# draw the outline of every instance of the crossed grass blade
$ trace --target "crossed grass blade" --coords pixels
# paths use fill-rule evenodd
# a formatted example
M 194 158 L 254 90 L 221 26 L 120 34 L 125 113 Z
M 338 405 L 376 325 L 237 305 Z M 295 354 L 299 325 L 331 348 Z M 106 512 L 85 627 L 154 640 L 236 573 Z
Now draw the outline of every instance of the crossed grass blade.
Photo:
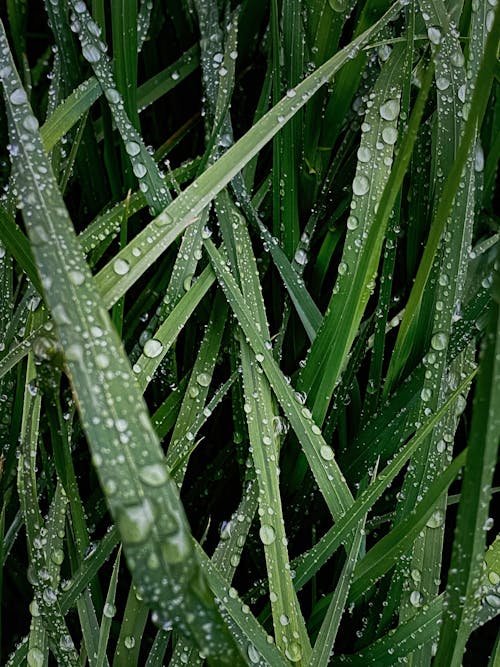
M 360 48 L 376 35 L 386 23 L 400 11 L 401 6 L 397 1 L 379 21 L 296 86 L 294 98 L 285 97 L 276 105 L 223 155 L 201 175 L 178 197 L 105 266 L 98 274 L 101 285 L 113 304 L 121 297 L 184 230 L 195 221 L 202 211 L 232 179 L 312 96 L 348 61 L 354 49 Z M 115 271 L 117 261 L 122 273 Z
M 111 511 L 120 530 L 128 563 L 141 594 L 157 613 L 159 618 L 175 618 L 179 627 L 221 664 L 239 664 L 244 662 L 220 618 L 194 553 L 185 516 L 174 484 L 167 472 L 160 447 L 123 350 L 106 312 L 95 293 L 92 277 L 83 257 L 43 148 L 36 123 L 19 80 L 2 26 L 0 37 L 3 56 L 2 78 L 13 141 L 19 145 L 19 155 L 16 162 L 24 167 L 24 172 L 17 171 L 19 196 L 25 205 L 25 220 L 48 303 L 55 321 L 68 372 L 99 477 Z M 37 166 L 43 166 L 48 174 L 42 189 L 34 176 Z M 172 591 L 173 582 L 184 591 L 181 599 Z M 204 617 L 210 627 L 208 632 L 198 623 Z M 28 137 L 35 150 L 26 151 Z M 127 381 L 127 393 L 121 394 L 123 381 Z M 117 395 L 122 395 L 122 401 L 114 400 Z M 158 590 L 165 590 L 160 598 Z

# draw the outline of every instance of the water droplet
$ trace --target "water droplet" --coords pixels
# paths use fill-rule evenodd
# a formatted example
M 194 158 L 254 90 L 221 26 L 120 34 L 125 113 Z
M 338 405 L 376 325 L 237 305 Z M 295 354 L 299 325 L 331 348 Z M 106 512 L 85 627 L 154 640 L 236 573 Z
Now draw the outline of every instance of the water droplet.
M 488 594 L 490 595 L 486 595 L 485 600 L 488 605 L 497 609 L 500 608 L 500 596 L 493 594 Z
M 98 48 L 94 45 L 90 43 L 83 44 L 82 51 L 83 57 L 90 63 L 96 63 L 100 60 L 101 54 Z
M 329 461 L 333 460 L 334 458 L 334 454 L 333 449 L 329 446 L 325 444 L 321 446 L 320 451 L 321 456 L 324 460 Z
M 355 195 L 360 196 L 366 194 L 369 190 L 369 182 L 367 177 L 363 175 L 356 175 L 353 181 L 352 188 Z
M 435 510 L 430 517 L 426 523 L 426 526 L 433 529 L 438 528 L 442 526 L 444 522 L 444 513 L 440 510 Z
M 57 595 L 55 591 L 52 587 L 48 587 L 43 590 L 42 597 L 45 603 L 50 606 L 50 605 L 54 604 L 57 600 Z
M 160 463 L 156 463 L 141 467 L 139 472 L 139 476 L 142 481 L 151 486 L 160 486 L 167 481 L 167 473 L 166 469 L 164 465 Z
M 114 88 L 107 88 L 105 91 L 105 95 L 107 100 L 112 104 L 116 104 L 120 101 L 121 97 L 119 92 Z
M 142 178 L 146 175 L 147 171 L 147 170 L 144 164 L 139 162 L 135 162 L 137 163 L 134 163 L 132 168 L 134 175 L 138 178 Z
M 125 145 L 125 149 L 128 155 L 132 157 L 137 156 L 140 152 L 140 146 L 137 142 L 133 141 L 128 141 Z
M 394 121 L 398 116 L 400 107 L 398 99 L 391 99 L 382 104 L 379 110 L 380 115 L 384 120 L 389 121 Z
M 209 374 L 205 373 L 199 373 L 196 378 L 196 380 L 198 384 L 204 387 L 209 387 L 211 381 L 211 377 Z
M 23 123 L 23 127 L 29 132 L 35 133 L 38 129 L 39 127 L 39 123 L 37 119 L 34 115 L 30 114 L 29 114 L 24 118 Z
M 426 402 L 430 400 L 432 396 L 432 392 L 430 388 L 424 387 L 421 392 L 420 396 L 422 400 L 422 401 Z
M 285 627 L 290 624 L 288 623 L 290 622 L 288 616 L 284 614 L 283 613 L 280 617 L 280 624 L 284 627 Z
M 260 661 L 260 655 L 258 651 L 253 644 L 249 644 L 247 648 L 247 654 L 249 659 L 252 664 L 258 664 Z
M 9 99 L 13 105 L 21 105 L 27 103 L 28 100 L 26 92 L 21 88 L 19 88 L 14 90 L 11 94 Z
M 64 552 L 60 549 L 54 549 L 51 553 L 51 559 L 55 564 L 60 565 L 63 563 L 64 559 Z
M 294 256 L 294 259 L 296 263 L 302 266 L 304 266 L 307 262 L 307 254 L 304 250 L 299 248 L 296 252 Z
M 136 642 L 134 637 L 129 635 L 130 636 L 126 636 L 124 640 L 124 644 L 127 649 L 131 649 L 134 648 Z
M 44 654 L 38 647 L 33 647 L 28 651 L 27 658 L 27 663 L 29 667 L 43 667 L 44 663 Z
M 346 262 L 340 262 L 338 268 L 338 272 L 340 275 L 344 275 L 346 274 L 348 270 L 348 266 Z
M 397 142 L 398 133 L 397 129 L 393 127 L 385 127 L 382 131 L 382 138 L 385 143 L 389 145 L 393 145 Z
M 293 89 L 289 89 L 286 94 L 288 98 L 292 98 L 296 96 L 296 91 Z
M 145 498 L 142 503 L 125 507 L 119 510 L 117 517 L 117 524 L 124 543 L 137 544 L 142 543 L 147 537 L 154 523 L 154 516 L 153 509 L 149 500 Z
M 83 273 L 81 271 L 77 270 L 70 270 L 68 274 L 70 282 L 76 286 L 83 284 L 85 277 Z
M 115 616 L 116 612 L 116 608 L 114 604 L 110 603 L 105 603 L 103 610 L 103 612 L 104 616 L 108 618 L 112 618 Z
M 436 80 L 436 86 L 438 90 L 442 91 L 446 90 L 449 86 L 450 82 L 447 78 L 443 77 L 438 77 Z
M 359 224 L 358 218 L 352 215 L 350 215 L 347 220 L 347 228 L 352 231 L 358 228 Z
M 295 641 L 291 641 L 287 646 L 285 650 L 285 654 L 288 659 L 292 662 L 299 662 L 302 657 L 302 650 L 300 644 Z
M 436 26 L 430 26 L 427 31 L 428 37 L 431 43 L 435 45 L 439 45 L 441 42 L 442 36 L 440 28 Z
M 267 524 L 263 524 L 259 531 L 259 535 L 261 540 L 264 545 L 268 545 L 272 544 L 275 540 L 276 536 L 273 527 Z
M 161 353 L 163 349 L 163 345 L 160 340 L 154 339 L 149 339 L 145 344 L 143 350 L 145 356 L 149 358 L 153 358 L 158 357 Z
M 115 260 L 113 264 L 113 268 L 114 272 L 118 275 L 123 275 L 127 274 L 130 268 L 130 267 L 129 263 L 125 260 L 121 258 L 119 258 Z
M 368 147 L 362 146 L 358 149 L 357 154 L 358 160 L 364 163 L 368 163 L 371 159 L 371 151 Z
M 445 332 L 441 332 L 432 336 L 431 341 L 431 346 L 434 350 L 439 351 L 445 350 L 448 344 L 448 336 Z
M 411 592 L 410 597 L 410 602 L 414 607 L 418 607 L 422 606 L 423 601 L 423 597 L 420 591 L 415 590 Z

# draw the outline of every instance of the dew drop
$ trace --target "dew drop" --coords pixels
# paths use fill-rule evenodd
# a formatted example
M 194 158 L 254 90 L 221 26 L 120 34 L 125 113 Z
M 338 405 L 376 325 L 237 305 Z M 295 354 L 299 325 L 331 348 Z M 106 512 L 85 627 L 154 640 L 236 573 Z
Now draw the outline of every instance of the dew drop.
M 120 100 L 121 99 L 120 94 L 115 88 L 107 88 L 105 91 L 105 95 L 107 100 L 112 104 L 117 104 Z
M 258 651 L 253 644 L 249 644 L 247 648 L 247 654 L 249 659 L 252 664 L 258 664 L 260 661 L 260 655 Z
M 132 157 L 137 156 L 140 152 L 140 147 L 138 143 L 134 141 L 130 141 L 125 144 L 125 149 L 128 155 Z
M 110 603 L 105 603 L 103 610 L 103 612 L 104 616 L 108 618 L 112 618 L 115 616 L 116 612 L 116 608 L 114 604 Z
M 101 54 L 98 48 L 94 45 L 90 43 L 83 44 L 82 51 L 83 57 L 90 63 L 96 63 L 100 60 Z
M 14 90 L 11 94 L 9 99 L 13 105 L 21 105 L 27 103 L 28 100 L 26 92 L 21 88 L 19 88 Z
M 448 344 L 448 336 L 445 332 L 440 332 L 431 337 L 431 346 L 434 350 L 439 351 L 445 350 Z
M 302 657 L 302 650 L 300 644 L 295 641 L 291 641 L 287 646 L 285 650 L 285 654 L 288 659 L 292 662 L 299 662 Z
M 113 264 L 113 268 L 114 272 L 118 275 L 123 275 L 127 274 L 130 268 L 130 267 L 129 263 L 125 260 L 121 258 L 119 258 L 115 260 Z
M 415 590 L 411 592 L 410 597 L 410 602 L 414 607 L 418 607 L 422 606 L 423 601 L 423 597 L 420 591 Z
M 382 131 L 382 138 L 385 143 L 389 145 L 393 145 L 397 142 L 398 133 L 397 129 L 393 127 L 385 127 Z
M 44 663 L 44 654 L 39 648 L 35 647 L 29 650 L 27 656 L 27 663 L 29 667 L 43 667 Z
M 438 528 L 442 526 L 444 522 L 444 513 L 440 510 L 436 510 L 430 517 L 426 523 L 426 526 L 430 528 Z
M 382 118 L 387 121 L 391 121 L 395 120 L 398 116 L 400 107 L 398 99 L 390 99 L 380 106 L 379 113 Z
M 358 149 L 357 154 L 358 160 L 364 163 L 368 163 L 371 159 L 371 151 L 368 147 L 362 146 Z
M 197 383 L 201 386 L 205 387 L 209 387 L 211 380 L 211 378 L 209 374 L 205 373 L 199 373 L 196 378 Z
M 140 162 L 135 162 L 132 167 L 134 175 L 138 178 L 142 178 L 146 175 L 147 171 L 147 170 L 144 164 Z
M 39 123 L 37 119 L 34 115 L 30 114 L 29 114 L 24 118 L 23 123 L 23 127 L 29 132 L 35 133 L 38 129 L 39 127 Z
M 83 273 L 81 271 L 77 270 L 70 270 L 68 274 L 70 282 L 76 286 L 83 284 L 85 277 Z
M 440 28 L 436 26 L 430 26 L 427 31 L 428 37 L 431 43 L 435 45 L 439 45 L 441 42 L 442 36 Z
M 276 537 L 273 527 L 267 524 L 263 524 L 259 531 L 259 535 L 261 540 L 264 545 L 271 545 L 275 541 Z
M 161 353 L 163 349 L 163 345 L 160 340 L 154 339 L 149 339 L 144 345 L 143 351 L 145 356 L 149 358 L 154 358 L 158 357 Z
M 167 472 L 165 466 L 160 463 L 156 463 L 141 467 L 139 471 L 139 476 L 142 481 L 151 486 L 155 487 L 160 486 L 167 481 Z
M 298 249 L 295 254 L 294 257 L 295 262 L 300 265 L 303 266 L 307 263 L 307 253 L 302 249 Z
M 134 648 L 136 642 L 134 637 L 129 635 L 130 636 L 126 636 L 124 640 L 124 644 L 127 649 L 131 649 Z
M 352 215 L 350 215 L 347 220 L 347 228 L 352 231 L 358 228 L 359 224 L 358 218 Z
M 320 449 L 320 453 L 323 459 L 327 461 L 330 461 L 334 459 L 334 453 L 331 447 L 325 444 L 326 445 L 322 445 Z
M 354 178 L 352 186 L 353 192 L 356 196 L 361 196 L 365 194 L 369 191 L 369 182 L 367 177 L 363 175 L 358 175 Z
M 149 534 L 154 522 L 154 516 L 153 509 L 149 500 L 145 498 L 142 503 L 122 508 L 118 513 L 117 518 L 117 524 L 124 543 L 135 544 L 141 543 L 146 539 Z

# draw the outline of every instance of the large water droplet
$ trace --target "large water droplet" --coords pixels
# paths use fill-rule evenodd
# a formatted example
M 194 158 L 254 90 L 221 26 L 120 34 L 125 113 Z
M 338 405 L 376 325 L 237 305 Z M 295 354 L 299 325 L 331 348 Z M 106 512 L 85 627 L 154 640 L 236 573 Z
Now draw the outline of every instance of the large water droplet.
M 263 524 L 259 531 L 259 535 L 261 540 L 264 545 L 268 545 L 272 544 L 275 540 L 276 536 L 273 527 L 267 524 Z
M 154 358 L 159 356 L 163 349 L 163 345 L 160 340 L 154 339 L 149 339 L 145 344 L 143 350 L 145 356 L 150 358 Z
M 307 263 L 307 253 L 302 249 L 298 249 L 295 254 L 294 257 L 295 262 L 300 265 L 303 266 Z
M 210 375 L 206 373 L 199 373 L 196 378 L 197 382 L 200 386 L 207 387 L 210 385 L 211 379 Z
M 416 590 L 415 590 L 411 592 L 410 597 L 410 602 L 414 607 L 418 607 L 422 606 L 423 601 L 423 597 L 420 591 Z
M 44 654 L 39 648 L 35 647 L 29 650 L 27 656 L 27 663 L 29 667 L 43 667 L 44 663 Z
M 247 654 L 249 659 L 251 663 L 256 664 L 260 663 L 260 655 L 258 651 L 253 644 L 249 644 L 247 648 Z
M 26 92 L 21 88 L 19 88 L 14 90 L 11 94 L 9 98 L 13 105 L 20 105 L 25 104 L 28 100 Z
M 395 120 L 398 116 L 400 107 L 398 99 L 391 99 L 382 104 L 379 110 L 380 115 L 384 120 L 391 121 Z
M 130 268 L 130 267 L 129 263 L 125 260 L 121 258 L 119 258 L 115 260 L 113 264 L 113 268 L 114 272 L 118 275 L 123 275 L 127 274 Z
M 434 350 L 439 351 L 445 350 L 448 344 L 448 336 L 445 332 L 440 332 L 432 336 L 431 341 L 431 346 Z
M 362 146 L 358 149 L 357 154 L 358 160 L 364 163 L 370 162 L 371 158 L 371 150 L 367 147 Z
M 154 513 L 149 499 L 144 499 L 142 503 L 122 508 L 118 513 L 117 520 L 117 524 L 124 543 L 137 544 L 141 543 L 147 538 L 154 523 Z
M 334 459 L 334 454 L 333 449 L 329 446 L 325 444 L 326 445 L 322 445 L 320 449 L 320 453 L 323 459 L 327 461 L 330 461 Z
M 302 650 L 300 644 L 295 641 L 291 641 L 287 646 L 285 650 L 285 654 L 288 659 L 292 662 L 299 662 L 302 657 Z
M 160 463 L 156 463 L 141 467 L 139 471 L 139 476 L 142 481 L 151 486 L 160 486 L 167 481 L 167 473 L 166 469 L 164 465 Z
M 436 26 L 430 26 L 427 31 L 428 37 L 431 43 L 435 45 L 439 45 L 441 43 L 442 35 L 440 28 Z
M 426 526 L 430 528 L 438 528 L 443 525 L 444 521 L 444 513 L 440 510 L 436 510 L 430 517 L 426 523 Z
M 147 170 L 144 164 L 139 162 L 135 162 L 132 167 L 134 175 L 138 178 L 142 178 L 146 175 L 147 171 Z
M 110 603 L 105 603 L 103 610 L 103 615 L 108 618 L 112 618 L 115 616 L 116 612 L 116 608 L 114 604 Z
M 94 45 L 90 43 L 83 44 L 82 51 L 83 57 L 90 63 L 96 63 L 100 60 L 101 54 L 98 48 Z
M 135 643 L 135 638 L 132 636 L 126 636 L 124 640 L 124 644 L 127 649 L 131 649 L 134 648 L 136 641 Z
M 139 154 L 140 152 L 140 147 L 138 143 L 134 141 L 130 141 L 125 144 L 125 149 L 128 155 L 133 157 Z
M 356 175 L 353 181 L 352 188 L 355 195 L 361 196 L 367 193 L 369 189 L 369 182 L 367 177 L 363 175 Z

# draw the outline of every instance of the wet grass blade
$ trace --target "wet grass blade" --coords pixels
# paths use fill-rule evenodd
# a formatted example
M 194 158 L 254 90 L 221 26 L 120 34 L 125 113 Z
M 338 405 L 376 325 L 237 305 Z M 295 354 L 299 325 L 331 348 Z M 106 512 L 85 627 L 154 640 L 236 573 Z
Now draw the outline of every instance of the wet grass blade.
M 92 277 L 83 257 L 63 201 L 58 191 L 24 92 L 18 78 L 3 31 L 0 37 L 3 54 L 2 78 L 12 138 L 21 147 L 18 159 L 25 171 L 18 172 L 18 191 L 31 215 L 25 217 L 47 302 L 53 314 L 67 367 L 97 471 L 111 511 L 120 530 L 128 563 L 141 594 L 156 610 L 160 618 L 180 613 L 178 627 L 220 660 L 219 664 L 243 662 L 218 614 L 212 597 L 199 571 L 199 566 L 191 544 L 187 522 L 173 482 L 168 476 L 160 447 L 122 347 L 106 313 L 94 290 Z M 198 623 L 189 623 L 189 608 L 196 619 L 201 612 L 214 623 L 208 635 Z M 36 166 L 43 166 L 48 172 L 43 190 L 34 176 Z M 126 377 L 129 390 L 118 403 L 114 398 Z M 182 585 L 183 594 L 180 600 L 167 590 L 174 585 Z M 27 132 L 35 150 L 26 152 Z M 155 588 L 165 588 L 165 595 L 159 598 Z M 90 419 L 97 409 L 102 419 Z M 58 273 L 67 277 L 56 285 Z M 57 215 L 48 215 L 48 210 L 57 211 Z M 127 456 L 117 456 L 125 451 Z

